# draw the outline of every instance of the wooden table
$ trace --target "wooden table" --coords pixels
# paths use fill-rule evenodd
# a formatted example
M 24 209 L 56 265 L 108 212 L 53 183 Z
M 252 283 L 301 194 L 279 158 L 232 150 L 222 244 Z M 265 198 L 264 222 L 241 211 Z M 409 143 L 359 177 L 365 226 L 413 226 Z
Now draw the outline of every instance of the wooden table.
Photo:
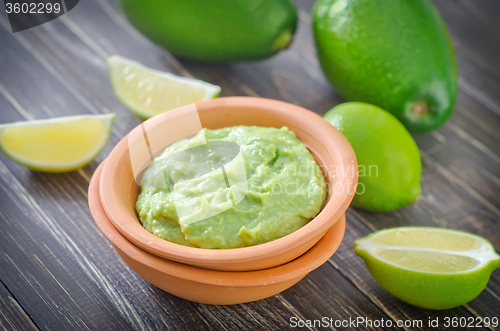
M 347 213 L 348 224 L 344 240 L 337 253 L 326 263 L 290 289 L 266 300 L 233 306 L 214 306 L 194 303 L 175 297 L 147 283 L 123 262 L 94 223 L 87 204 L 87 190 L 92 173 L 119 140 L 141 121 L 122 106 L 111 90 L 105 59 L 112 54 L 120 54 L 155 68 L 190 77 L 195 77 L 222 87 L 222 96 L 246 95 L 285 100 L 322 114 L 342 101 L 326 81 L 317 62 L 311 33 L 309 13 L 313 0 L 299 0 L 300 25 L 293 47 L 268 60 L 256 63 L 225 65 L 202 64 L 178 59 L 153 44 L 134 30 L 123 17 L 113 0 L 82 0 L 74 10 L 58 19 L 28 31 L 12 34 L 2 5 L 0 21 L 0 123 L 78 114 L 97 114 L 114 112 L 118 114 L 110 142 L 103 153 L 89 166 L 71 173 L 53 174 L 34 172 L 12 162 L 0 152 L 0 329 L 37 330 L 91 330 L 166 329 L 190 330 L 289 329 L 291 318 L 310 320 L 326 317 L 341 321 L 363 317 L 373 320 L 422 320 L 425 331 L 428 319 L 439 318 L 441 330 L 445 317 L 500 317 L 500 269 L 494 272 L 488 285 L 478 298 L 461 307 L 444 311 L 423 310 L 401 302 L 382 289 L 368 273 L 363 262 L 353 251 L 353 241 L 378 229 L 407 225 L 437 226 L 465 230 L 484 236 L 500 251 L 500 5 L 497 0 L 441 0 L 435 1 L 451 32 L 458 60 L 460 93 L 454 114 L 444 127 L 431 133 L 415 135 L 423 160 L 423 194 L 418 204 L 389 213 L 372 213 L 350 208 Z

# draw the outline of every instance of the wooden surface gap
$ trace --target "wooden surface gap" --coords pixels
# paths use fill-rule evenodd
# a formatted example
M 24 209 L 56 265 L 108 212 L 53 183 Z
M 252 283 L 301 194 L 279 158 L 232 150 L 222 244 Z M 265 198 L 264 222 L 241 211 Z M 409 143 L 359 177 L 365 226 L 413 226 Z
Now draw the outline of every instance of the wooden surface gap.
M 18 309 L 20 314 L 16 316 L 17 318 L 12 322 L 21 324 L 21 321 L 27 317 L 31 323 L 30 326 L 37 330 L 42 330 L 38 326 L 36 322 L 17 299 L 13 293 L 9 289 L 7 285 L 0 278 L 0 287 L 4 286 L 3 287 L 10 297 L 11 303 L 12 306 Z M 7 313 L 0 309 L 0 314 L 3 315 L 6 321 L 9 321 L 4 314 Z M 22 327 L 27 329 L 22 331 L 27 331 L 29 327 L 26 325 Z M 10 326 L 13 328 L 17 327 L 11 324 Z M 5 330 L 9 329 L 5 326 L 3 326 Z M 0 297 L 0 301 L 5 298 Z M 2 291 L 0 288 L 0 295 Z M 26 320 L 22 322 L 27 322 Z

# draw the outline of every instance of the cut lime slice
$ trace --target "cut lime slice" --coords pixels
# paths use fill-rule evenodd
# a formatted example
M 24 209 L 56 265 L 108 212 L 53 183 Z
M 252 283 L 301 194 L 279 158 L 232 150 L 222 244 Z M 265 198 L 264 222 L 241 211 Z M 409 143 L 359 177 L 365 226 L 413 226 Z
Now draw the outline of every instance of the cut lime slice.
M 83 115 L 14 123 L 0 125 L 0 149 L 12 160 L 34 170 L 49 172 L 63 172 L 75 170 L 88 164 L 103 150 L 109 140 L 113 121 L 116 115 L 111 113 L 103 115 Z
M 423 308 L 434 309 L 446 309 L 462 305 L 475 298 L 485 287 L 491 274 L 500 265 L 500 257 L 495 251 L 491 243 L 482 237 L 461 231 L 429 227 L 401 227 L 382 230 L 355 241 L 355 253 L 363 258 L 372 276 L 389 292 L 403 301 Z
M 192 103 L 217 97 L 221 91 L 220 87 L 199 80 L 177 76 L 172 74 L 148 68 L 137 62 L 115 55 L 108 58 L 107 62 L 110 72 L 110 77 L 112 86 L 119 100 L 132 112 L 143 119 L 147 119 L 168 110 Z

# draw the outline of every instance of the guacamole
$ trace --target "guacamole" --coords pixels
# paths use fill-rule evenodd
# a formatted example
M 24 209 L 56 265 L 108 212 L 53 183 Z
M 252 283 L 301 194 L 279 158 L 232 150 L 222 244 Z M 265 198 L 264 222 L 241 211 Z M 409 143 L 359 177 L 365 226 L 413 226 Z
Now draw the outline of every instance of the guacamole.
M 204 248 L 235 248 L 255 245 L 275 240 L 293 232 L 306 224 L 319 213 L 325 202 L 327 189 L 323 174 L 310 152 L 294 133 L 284 126 L 280 129 L 254 126 L 234 126 L 215 130 L 203 129 L 194 137 L 178 141 L 167 148 L 147 169 L 141 181 L 141 190 L 136 205 L 136 211 L 144 228 L 160 238 L 182 245 Z

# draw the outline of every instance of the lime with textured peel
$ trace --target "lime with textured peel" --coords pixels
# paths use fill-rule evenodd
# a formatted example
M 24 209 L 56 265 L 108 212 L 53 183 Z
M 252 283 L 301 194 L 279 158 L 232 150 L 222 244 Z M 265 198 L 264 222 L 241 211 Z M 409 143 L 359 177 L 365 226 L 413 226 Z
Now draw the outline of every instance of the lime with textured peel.
M 369 271 L 378 283 L 390 293 L 403 301 L 422 308 L 439 310 L 453 308 L 464 304 L 476 298 L 486 286 L 491 274 L 500 264 L 500 257 L 495 251 L 491 243 L 482 237 L 466 232 L 455 230 L 430 227 L 400 227 L 378 231 L 355 241 L 355 253 L 364 260 Z
M 39 120 L 4 124 L 0 124 L 0 150 L 14 161 L 34 170 L 48 172 L 65 172 L 75 170 L 86 165 L 95 159 L 105 147 L 110 137 L 115 114 L 107 114 L 103 115 L 87 115 L 63 117 L 44 120 Z
M 198 80 L 190 78 L 181 77 L 168 73 L 148 68 L 137 62 L 115 55 L 108 58 L 107 62 L 110 73 L 111 84 L 118 99 L 132 112 L 143 119 L 147 119 L 171 109 L 179 107 L 188 104 L 217 97 L 221 91 L 220 87 Z
M 352 204 L 353 206 L 373 211 L 389 211 L 413 203 L 421 194 L 420 178 L 421 172 L 421 160 L 417 145 L 405 127 L 391 114 L 378 107 L 369 104 L 357 102 L 349 102 L 338 105 L 323 115 L 326 120 L 344 134 L 354 149 L 358 163 L 358 173 L 359 177 L 358 186 Z M 348 169 L 341 169 L 338 171 L 351 171 Z

